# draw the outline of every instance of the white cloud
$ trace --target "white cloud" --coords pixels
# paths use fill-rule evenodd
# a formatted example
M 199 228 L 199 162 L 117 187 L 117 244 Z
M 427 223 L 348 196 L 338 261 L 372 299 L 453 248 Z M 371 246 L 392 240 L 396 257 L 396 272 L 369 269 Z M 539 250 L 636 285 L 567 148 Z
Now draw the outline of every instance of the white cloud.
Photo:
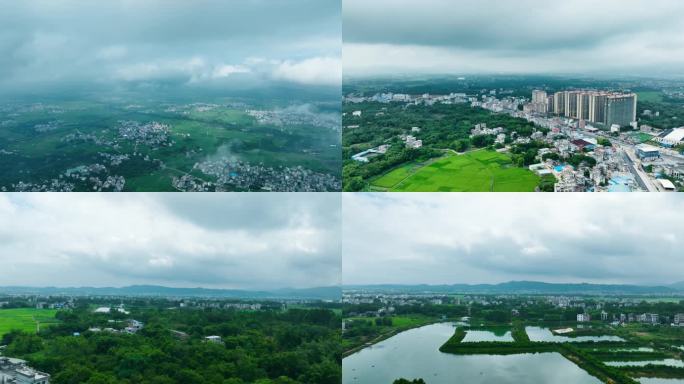
M 284 61 L 274 68 L 272 75 L 277 80 L 281 80 L 310 85 L 328 85 L 330 86 L 341 85 L 342 71 L 342 62 L 339 58 L 329 57 L 316 57 L 298 61 Z
M 538 280 L 552 282 L 572 282 L 666 284 L 684 280 L 684 260 L 680 255 L 684 239 L 672 235 L 674 229 L 684 226 L 684 218 L 680 213 L 684 207 L 684 201 L 676 195 L 650 194 L 571 194 L 538 196 L 534 194 L 462 194 L 419 193 L 403 195 L 343 194 L 343 276 L 345 284 L 417 283 L 495 283 L 513 280 Z
M 163 194 L 127 194 L 117 195 L 95 194 L 38 194 L 32 195 L 0 194 L 0 263 L 3 267 L 3 279 L 0 285 L 17 285 L 46 286 L 156 284 L 175 286 L 192 286 L 246 288 L 301 287 L 335 285 L 340 281 L 339 229 L 334 226 L 322 227 L 316 225 L 318 218 L 339 217 L 339 202 L 325 194 L 213 195 L 190 194 L 167 199 Z M 313 220 L 293 221 L 286 215 L 272 215 L 284 206 L 296 210 L 301 215 L 313 216 Z M 220 218 L 211 216 L 207 207 L 214 207 L 213 214 L 221 210 Z M 191 215 L 183 212 L 187 207 L 193 207 Z
M 213 78 L 224 78 L 230 76 L 234 74 L 247 73 L 251 72 L 250 68 L 240 65 L 222 65 L 214 68 L 212 75 Z
M 248 57 L 276 58 L 278 62 L 325 56 L 338 56 L 341 49 L 341 1 L 301 0 L 266 1 L 182 0 L 114 0 L 86 2 L 75 0 L 32 0 L 3 3 L 0 17 L 0 92 L 7 93 L 59 90 L 62 86 L 104 89 L 116 89 L 127 84 L 113 84 L 120 81 L 156 81 L 179 85 L 191 82 L 196 86 L 225 85 L 251 64 L 245 62 Z M 234 81 L 245 86 L 261 87 L 269 85 L 270 71 L 251 78 L 239 78 Z M 203 58 L 206 65 L 200 69 L 185 67 L 193 57 Z

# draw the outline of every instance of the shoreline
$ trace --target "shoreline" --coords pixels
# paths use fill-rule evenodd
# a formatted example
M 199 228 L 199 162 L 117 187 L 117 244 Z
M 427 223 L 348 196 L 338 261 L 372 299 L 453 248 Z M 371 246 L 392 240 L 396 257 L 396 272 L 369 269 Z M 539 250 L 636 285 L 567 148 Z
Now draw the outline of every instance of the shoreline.
M 383 334 L 368 342 L 350 349 L 346 351 L 343 351 L 342 356 L 343 359 L 360 351 L 366 348 L 374 345 L 390 338 L 399 334 L 403 332 L 433 324 L 454 321 L 452 320 L 435 320 L 424 323 L 411 326 L 404 328 L 400 328 L 394 329 L 388 332 Z

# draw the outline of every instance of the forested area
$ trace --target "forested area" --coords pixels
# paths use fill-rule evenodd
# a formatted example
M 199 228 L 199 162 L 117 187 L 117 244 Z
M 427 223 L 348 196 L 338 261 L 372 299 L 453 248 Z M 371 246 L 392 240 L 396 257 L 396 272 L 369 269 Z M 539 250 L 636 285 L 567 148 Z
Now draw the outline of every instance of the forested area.
M 423 162 L 451 151 L 462 152 L 473 149 L 490 147 L 495 149 L 494 136 L 488 135 L 470 137 L 470 132 L 476 124 L 485 123 L 489 128 L 502 127 L 507 135 L 506 143 L 511 143 L 513 131 L 519 136 L 528 137 L 536 130 L 546 131 L 523 119 L 495 113 L 479 108 L 473 108 L 468 104 L 436 104 L 431 106 L 419 105 L 406 106 L 398 103 L 381 103 L 368 102 L 356 104 L 348 104 L 344 106 L 343 156 L 344 160 L 343 177 L 345 191 L 359 191 L 370 178 L 380 175 L 397 166 L 411 162 Z M 386 154 L 373 158 L 369 163 L 360 163 L 351 159 L 352 155 L 385 144 L 390 144 Z M 525 148 L 513 153 L 513 160 L 516 165 L 523 166 L 531 164 L 537 152 L 532 155 L 533 148 Z M 411 134 L 422 140 L 423 147 L 419 149 L 406 148 L 399 136 L 403 134 Z M 352 117 L 352 111 L 362 111 L 362 117 Z M 419 127 L 419 132 L 411 132 L 413 127 Z
M 32 367 L 50 373 L 54 384 L 161 383 L 214 383 L 239 384 L 243 383 L 276 384 L 339 384 L 341 376 L 340 316 L 328 309 L 304 309 L 243 311 L 228 309 L 209 308 L 201 309 L 158 308 L 142 310 L 135 310 L 129 315 L 115 313 L 105 315 L 82 309 L 59 312 L 57 316 L 61 322 L 36 334 L 19 331 L 13 331 L 4 335 L 0 344 L 7 345 L 5 355 L 28 360 Z M 136 334 L 108 331 L 88 331 L 93 327 L 109 327 L 120 330 L 131 316 L 146 324 Z M 204 338 L 209 335 L 221 337 L 222 343 L 209 342 Z

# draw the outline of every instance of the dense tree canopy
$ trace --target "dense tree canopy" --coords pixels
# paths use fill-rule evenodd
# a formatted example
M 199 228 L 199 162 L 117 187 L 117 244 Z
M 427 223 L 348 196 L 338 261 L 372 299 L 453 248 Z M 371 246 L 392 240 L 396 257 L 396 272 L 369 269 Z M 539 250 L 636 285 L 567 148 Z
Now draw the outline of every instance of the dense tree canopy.
M 2 342 L 8 344 L 5 354 L 26 359 L 36 368 L 52 374 L 52 382 L 56 384 L 98 383 L 182 383 L 339 384 L 341 376 L 340 317 L 329 309 L 312 309 L 266 310 L 252 312 L 211 308 L 203 309 L 151 309 L 136 311 L 129 315 L 147 323 L 137 334 L 83 331 L 93 326 L 122 327 L 116 318 L 123 315 L 98 315 L 86 310 L 77 310 L 60 313 L 61 324 L 45 329 L 38 335 L 17 331 L 4 335 Z M 203 338 L 209 335 L 219 335 L 224 343 L 209 343 Z M 172 330 L 185 333 L 182 337 L 175 336 Z

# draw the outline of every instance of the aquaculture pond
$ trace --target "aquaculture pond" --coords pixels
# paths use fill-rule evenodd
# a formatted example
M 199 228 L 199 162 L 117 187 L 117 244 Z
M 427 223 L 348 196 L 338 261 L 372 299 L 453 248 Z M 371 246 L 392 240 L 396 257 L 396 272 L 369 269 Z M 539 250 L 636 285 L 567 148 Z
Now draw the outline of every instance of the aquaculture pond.
M 550 329 L 533 326 L 527 326 L 525 329 L 531 341 L 546 342 L 574 342 L 597 341 L 626 341 L 618 336 L 607 335 L 597 336 L 585 336 L 571 337 L 553 334 Z
M 636 380 L 641 384 L 684 384 L 684 379 L 679 379 L 659 378 L 640 378 Z
M 656 365 L 664 365 L 674 367 L 684 367 L 684 362 L 680 360 L 674 359 L 664 359 L 662 360 L 636 361 L 613 361 L 605 362 L 606 365 L 613 366 L 645 366 L 649 364 Z
M 406 331 L 360 351 L 343 359 L 343 384 L 391 384 L 396 378 L 422 378 L 431 384 L 448 384 L 459 383 L 480 384 L 491 383 L 504 384 L 537 383 L 600 384 L 599 380 L 593 377 L 557 353 L 524 354 L 512 355 L 456 355 L 439 352 L 439 347 L 451 337 L 455 330 L 455 325 L 450 323 L 440 323 Z
M 462 342 L 479 342 L 486 341 L 509 342 L 513 342 L 514 340 L 510 331 L 483 330 L 468 330 Z

